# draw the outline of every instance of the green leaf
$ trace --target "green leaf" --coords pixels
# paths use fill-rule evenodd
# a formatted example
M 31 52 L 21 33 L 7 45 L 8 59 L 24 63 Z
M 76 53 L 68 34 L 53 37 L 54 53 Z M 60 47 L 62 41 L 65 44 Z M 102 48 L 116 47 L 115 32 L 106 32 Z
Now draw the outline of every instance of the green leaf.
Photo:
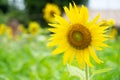
M 81 70 L 79 70 L 81 69 L 74 66 L 68 64 L 67 67 L 69 72 L 71 76 L 76 76 L 80 78 L 82 80 L 86 79 L 85 78 L 85 71 Z
M 91 78 L 96 75 L 99 74 L 107 72 L 113 69 L 111 68 L 103 68 L 105 69 L 96 70 L 92 72 Z

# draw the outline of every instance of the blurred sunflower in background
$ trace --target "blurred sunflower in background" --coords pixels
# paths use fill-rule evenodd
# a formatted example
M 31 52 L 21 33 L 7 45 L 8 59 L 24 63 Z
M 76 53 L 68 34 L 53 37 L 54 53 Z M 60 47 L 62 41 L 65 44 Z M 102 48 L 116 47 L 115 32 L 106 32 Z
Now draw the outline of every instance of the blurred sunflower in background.
M 34 35 L 38 34 L 40 29 L 40 25 L 36 22 L 30 22 L 29 25 L 29 32 Z
M 110 20 L 102 20 L 100 23 L 101 28 L 102 27 L 107 26 L 111 26 L 109 33 L 111 41 L 112 39 L 113 41 L 116 37 L 118 33 L 116 28 L 112 26 L 114 26 L 115 25 L 115 21 L 112 19 L 108 19 Z
M 13 32 L 11 28 L 9 26 L 6 31 L 6 34 L 9 39 L 12 39 L 13 37 Z
M 62 17 L 58 15 L 55 15 L 55 17 L 56 23 L 50 24 L 49 25 L 54 27 L 55 28 L 50 28 L 49 30 L 54 33 L 50 39 L 49 40 L 48 46 L 57 46 L 57 48 L 51 53 L 54 54 L 59 54 L 63 52 L 64 52 L 63 61 L 63 62 L 65 65 L 68 61 L 71 64 L 75 56 L 77 60 L 77 61 L 81 68 L 83 68 L 85 64 L 89 65 L 91 68 L 93 65 L 89 59 L 90 55 L 97 63 L 101 63 L 104 62 L 100 60 L 97 56 L 95 52 L 97 50 L 101 50 L 105 47 L 107 47 L 108 46 L 104 43 L 108 38 L 109 37 L 106 33 L 106 29 L 110 27 L 108 26 L 101 27 L 99 24 L 98 20 L 100 16 L 99 14 L 92 20 L 90 21 L 88 20 L 89 16 L 87 7 L 86 7 L 82 5 L 82 6 L 79 12 L 79 10 L 75 3 L 73 7 L 71 3 L 69 5 L 69 9 L 66 7 L 64 7 L 65 12 L 67 16 L 69 19 L 69 21 L 67 21 Z M 97 22 L 97 25 L 96 23 Z
M 43 14 L 44 19 L 48 22 L 54 22 L 54 15 L 56 14 L 57 15 L 61 15 L 61 12 L 59 8 L 56 4 L 47 3 L 44 9 L 43 8 L 43 12 L 44 16 Z
M 0 24 L 0 35 L 2 35 L 6 32 L 7 26 L 4 24 Z
M 21 24 L 18 26 L 18 30 L 22 33 L 27 33 L 27 29 L 25 28 L 23 24 Z
M 115 25 L 115 21 L 112 19 L 107 20 L 103 19 L 99 24 L 101 25 L 99 26 L 114 26 Z

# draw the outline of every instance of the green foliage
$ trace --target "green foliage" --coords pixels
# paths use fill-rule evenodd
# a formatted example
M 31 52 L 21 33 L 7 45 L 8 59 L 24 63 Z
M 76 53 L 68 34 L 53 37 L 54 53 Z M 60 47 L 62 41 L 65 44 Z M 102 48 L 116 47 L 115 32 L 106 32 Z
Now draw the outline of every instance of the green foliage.
M 67 69 L 62 63 L 62 55 L 54 56 L 51 55 L 51 53 L 52 49 L 46 47 L 47 39 L 46 37 L 44 40 L 37 39 L 40 37 L 40 36 L 33 39 L 28 37 L 21 40 L 16 41 L 10 40 L 5 39 L 7 38 L 1 38 L 0 53 L 1 58 L 0 59 L 0 80 L 79 80 L 79 78 L 81 75 L 84 79 L 84 71 L 82 71 L 78 68 L 73 66 L 68 65 Z M 120 62 L 119 58 L 120 54 L 119 55 L 120 50 L 119 47 L 120 41 L 117 41 L 113 42 L 109 42 L 109 44 L 111 47 L 111 49 L 107 48 L 103 51 L 99 52 L 100 55 L 99 56 L 105 62 L 102 64 L 98 64 L 94 63 L 95 66 L 96 67 L 91 69 L 91 73 L 93 74 L 92 80 L 119 80 L 120 78 L 120 68 L 119 70 Z
M 15 18 L 16 19 L 21 23 L 25 25 L 27 25 L 30 21 L 26 13 L 24 12 L 22 12 L 18 10 L 14 10 L 10 11 L 10 12 L 5 14 L 1 12 L 0 17 L 1 21 L 0 19 L 0 23 L 6 23 L 6 25 L 9 21 L 11 19 Z
M 2 39 L 3 40 L 0 46 L 0 57 L 1 55 L 0 62 L 0 80 L 4 79 L 9 80 L 49 80 L 47 79 L 52 80 L 67 80 L 68 74 L 65 70 L 64 66 L 62 65 L 62 61 L 58 58 L 61 58 L 61 56 L 57 57 L 53 56 L 50 55 L 50 49 L 46 47 L 46 40 L 42 41 L 36 39 L 32 39 L 28 37 L 28 38 L 23 39 L 22 41 L 18 41 L 6 40 L 6 38 Z
M 0 24 L 3 23 L 7 23 L 8 19 L 8 16 L 7 15 L 2 13 L 1 11 L 0 13 L 0 17 L 1 21 L 0 19 Z
M 4 5 L 8 3 L 8 0 L 0 0 L 0 5 Z
M 2 11 L 2 13 L 7 13 L 9 9 L 8 8 L 8 0 L 0 0 L 0 15 Z
M 105 49 L 106 50 L 104 50 L 100 52 L 98 52 L 99 56 L 104 62 L 103 64 L 96 64 L 95 68 L 96 67 L 95 71 L 96 70 L 103 69 L 103 68 L 107 68 L 112 69 L 110 71 L 106 72 L 103 74 L 96 75 L 96 76 L 92 78 L 96 80 L 102 79 L 100 80 L 119 80 L 120 78 L 120 67 L 119 69 L 120 63 L 119 65 L 120 61 L 120 58 L 119 60 L 120 53 L 119 55 L 120 51 L 120 46 L 119 48 L 120 41 L 118 40 L 119 41 L 114 40 L 116 41 L 109 41 L 108 43 L 110 47 Z

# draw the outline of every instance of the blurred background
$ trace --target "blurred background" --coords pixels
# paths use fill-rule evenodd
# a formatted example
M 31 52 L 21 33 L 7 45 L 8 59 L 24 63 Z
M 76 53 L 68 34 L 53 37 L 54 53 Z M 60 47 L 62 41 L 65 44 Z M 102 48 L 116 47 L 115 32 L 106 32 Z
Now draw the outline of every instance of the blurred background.
M 102 21 L 109 24 L 111 27 L 108 32 L 109 35 L 110 33 L 111 38 L 106 42 L 110 47 L 103 50 L 104 51 L 97 52 L 97 55 L 105 62 L 102 64 L 96 64 L 91 58 L 91 61 L 95 64 L 95 68 L 93 68 L 89 71 L 94 72 L 98 71 L 98 73 L 93 73 L 97 75 L 95 76 L 94 76 L 92 80 L 120 80 L 120 58 L 119 60 L 120 52 L 120 4 L 119 6 L 120 0 L 33 0 L 35 1 L 29 0 L 0 0 L 0 80 L 79 80 L 79 76 L 74 74 L 71 74 L 71 69 L 75 70 L 73 69 L 75 68 L 68 68 L 62 64 L 62 55 L 53 56 L 52 57 L 51 52 L 54 48 L 49 48 L 46 46 L 47 44 L 50 32 L 47 29 L 51 26 L 48 26 L 48 23 L 50 23 L 54 21 L 54 15 L 52 14 L 57 14 L 62 16 L 65 17 L 63 7 L 69 5 L 69 2 L 73 2 L 74 1 L 78 6 L 85 5 L 88 7 L 89 11 L 89 18 L 90 20 L 94 18 L 99 12 L 101 15 L 100 21 Z M 103 70 L 104 73 L 99 72 L 99 70 Z M 77 66 L 77 63 L 73 63 L 74 66 Z M 112 21 L 113 18 L 116 21 Z

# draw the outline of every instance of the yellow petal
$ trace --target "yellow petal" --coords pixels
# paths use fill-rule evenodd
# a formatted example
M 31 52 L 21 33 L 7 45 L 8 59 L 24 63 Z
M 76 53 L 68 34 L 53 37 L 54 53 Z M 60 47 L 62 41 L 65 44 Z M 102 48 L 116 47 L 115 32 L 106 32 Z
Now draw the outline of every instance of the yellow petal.
M 57 30 L 58 29 L 52 28 L 47 29 L 51 32 L 57 32 Z
M 67 7 L 64 7 L 65 12 L 67 16 L 70 20 L 71 22 L 75 22 L 74 21 L 70 12 Z
M 94 46 L 96 50 L 102 50 L 102 48 L 97 46 Z
M 89 52 L 93 59 L 98 63 L 102 63 L 104 62 L 100 60 L 97 56 L 95 52 L 92 47 L 87 47 L 89 48 Z
M 88 20 L 88 13 L 89 15 L 88 10 L 85 6 L 82 5 L 82 7 L 80 11 L 80 15 L 82 20 L 81 22 L 83 22 L 85 24 Z
M 68 22 L 63 18 L 61 16 L 55 15 L 55 18 L 58 23 L 64 25 L 64 26 L 68 25 Z
M 92 63 L 90 62 L 88 50 L 86 49 L 83 51 L 84 53 L 83 52 L 85 61 L 87 64 L 88 65 L 91 67 L 93 67 Z
M 100 17 L 100 14 L 98 14 L 90 23 L 89 25 L 91 26 L 92 25 L 96 23 Z
M 84 61 L 83 53 L 79 52 L 77 52 L 76 55 L 76 59 L 78 63 L 79 65 L 80 63 L 80 68 L 83 69 L 84 67 L 85 62 Z
M 65 44 L 64 46 L 62 45 L 61 47 L 61 45 L 55 49 L 52 53 L 54 55 L 60 54 L 61 53 L 65 51 L 66 49 Z M 63 47 L 64 47 L 64 48 L 63 49 Z
M 70 51 L 66 51 L 63 56 L 63 64 L 65 65 L 66 64 L 68 60 L 70 55 Z
M 47 45 L 47 47 L 51 47 L 57 45 L 52 42 L 49 42 Z
M 69 64 L 71 64 L 74 58 L 75 52 L 71 52 L 71 54 L 69 54 L 70 56 Z
M 94 46 L 105 47 L 110 47 L 108 45 L 102 42 L 98 42 L 97 41 L 90 43 L 94 45 Z
M 47 25 L 54 27 L 61 27 L 57 24 L 50 24 L 50 23 Z
M 74 11 L 73 12 L 75 13 L 71 15 L 74 15 L 74 22 L 77 23 L 82 23 L 79 21 L 82 21 L 80 15 L 80 9 L 76 6 L 74 2 L 73 1 L 74 7 Z

